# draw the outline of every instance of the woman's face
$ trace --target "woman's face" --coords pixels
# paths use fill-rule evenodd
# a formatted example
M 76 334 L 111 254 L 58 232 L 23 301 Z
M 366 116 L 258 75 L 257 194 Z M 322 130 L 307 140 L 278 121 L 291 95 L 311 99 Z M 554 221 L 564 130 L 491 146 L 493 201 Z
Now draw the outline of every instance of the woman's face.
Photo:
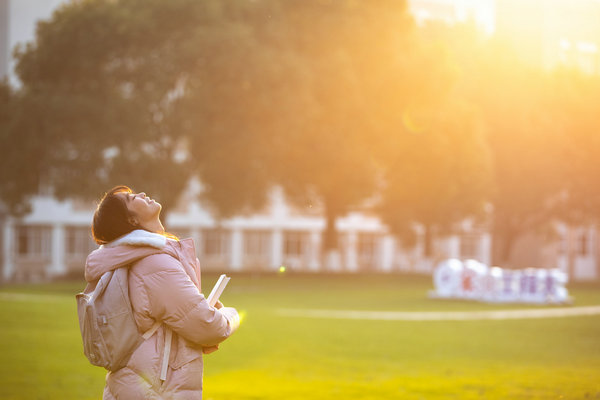
M 161 204 L 146 196 L 145 192 L 136 193 L 138 194 L 123 192 L 115 195 L 122 198 L 126 205 L 129 212 L 137 221 L 137 225 L 143 226 L 148 222 L 150 222 L 158 218 L 162 207 Z

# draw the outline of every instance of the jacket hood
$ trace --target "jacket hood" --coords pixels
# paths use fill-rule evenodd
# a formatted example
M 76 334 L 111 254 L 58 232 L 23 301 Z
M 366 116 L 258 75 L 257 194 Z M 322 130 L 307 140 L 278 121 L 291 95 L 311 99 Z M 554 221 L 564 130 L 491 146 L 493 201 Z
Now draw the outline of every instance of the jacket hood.
M 171 253 L 167 238 L 161 235 L 143 230 L 135 230 L 111 242 L 101 246 L 89 254 L 86 260 L 85 271 L 85 278 L 87 282 L 92 282 L 100 278 L 104 273 L 132 263 L 151 255 L 161 253 Z

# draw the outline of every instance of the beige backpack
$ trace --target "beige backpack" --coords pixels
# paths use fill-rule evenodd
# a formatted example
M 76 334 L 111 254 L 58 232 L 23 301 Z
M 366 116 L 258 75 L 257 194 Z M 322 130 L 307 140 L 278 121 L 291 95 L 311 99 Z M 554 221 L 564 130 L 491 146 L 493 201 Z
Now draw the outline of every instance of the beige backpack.
M 143 334 L 139 332 L 134 318 L 128 290 L 128 280 L 129 266 L 124 266 L 104 273 L 98 281 L 88 284 L 83 292 L 76 295 L 78 315 L 81 334 L 83 342 L 84 353 L 90 362 L 94 365 L 103 367 L 110 371 L 115 371 L 125 366 L 136 348 L 146 339 L 152 336 L 161 323 L 157 321 L 150 330 Z M 171 336 L 169 331 L 167 336 Z

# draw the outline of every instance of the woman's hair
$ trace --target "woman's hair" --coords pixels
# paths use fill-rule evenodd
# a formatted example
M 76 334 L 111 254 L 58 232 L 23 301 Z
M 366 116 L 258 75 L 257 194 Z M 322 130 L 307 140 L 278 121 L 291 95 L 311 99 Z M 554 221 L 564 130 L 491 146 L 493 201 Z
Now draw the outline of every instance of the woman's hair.
M 121 185 L 113 188 L 102 197 L 93 216 L 92 233 L 93 238 L 97 244 L 102 245 L 112 241 L 134 230 L 140 228 L 129 222 L 130 213 L 125 202 L 122 198 L 116 195 L 120 193 L 132 193 L 133 191 L 127 186 Z

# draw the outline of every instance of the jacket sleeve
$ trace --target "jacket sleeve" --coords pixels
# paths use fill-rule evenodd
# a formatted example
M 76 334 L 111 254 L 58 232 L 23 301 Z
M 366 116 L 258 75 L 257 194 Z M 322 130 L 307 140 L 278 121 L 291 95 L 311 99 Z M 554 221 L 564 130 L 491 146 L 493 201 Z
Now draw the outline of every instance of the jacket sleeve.
M 132 267 L 132 272 L 141 278 L 143 296 L 149 316 L 166 324 L 175 332 L 189 341 L 198 345 L 211 346 L 218 344 L 230 336 L 239 325 L 239 317 L 237 311 L 233 308 L 225 307 L 220 310 L 210 306 L 205 298 L 189 277 L 178 260 L 168 254 L 157 254 L 145 258 Z

